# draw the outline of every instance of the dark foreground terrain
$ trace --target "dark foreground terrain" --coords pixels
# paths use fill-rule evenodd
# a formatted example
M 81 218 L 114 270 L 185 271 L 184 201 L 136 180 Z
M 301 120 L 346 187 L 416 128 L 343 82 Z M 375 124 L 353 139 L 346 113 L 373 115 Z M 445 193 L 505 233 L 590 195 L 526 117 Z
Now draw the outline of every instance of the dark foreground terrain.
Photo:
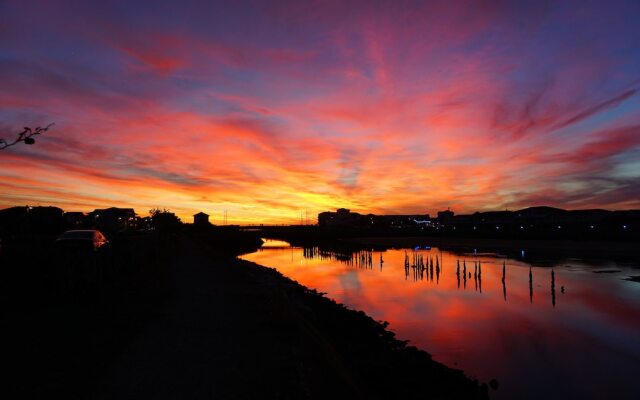
M 383 323 L 374 321 L 363 313 L 350 310 L 284 277 L 274 270 L 238 260 L 225 244 L 216 246 L 216 240 L 206 235 L 170 234 L 116 240 L 110 256 L 91 261 L 103 269 L 113 268 L 113 274 L 101 273 L 99 280 L 79 286 L 59 277 L 55 270 L 69 265 L 69 259 L 47 249 L 0 255 L 3 278 L 2 311 L 3 357 L 11 372 L 1 390 L 12 393 L 11 398 L 78 398 L 231 399 L 278 398 L 282 399 L 327 398 L 397 398 L 470 399 L 487 397 L 487 389 L 456 371 L 432 361 L 429 355 L 395 339 Z

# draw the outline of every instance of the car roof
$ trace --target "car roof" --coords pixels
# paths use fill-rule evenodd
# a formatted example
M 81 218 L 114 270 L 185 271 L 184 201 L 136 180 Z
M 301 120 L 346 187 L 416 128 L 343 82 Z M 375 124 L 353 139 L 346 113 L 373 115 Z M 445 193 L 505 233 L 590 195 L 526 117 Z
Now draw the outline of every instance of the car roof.
M 86 237 L 84 238 L 99 236 L 104 236 L 100 231 L 96 230 L 68 230 L 70 231 L 66 231 L 60 235 L 60 238 L 79 238 Z

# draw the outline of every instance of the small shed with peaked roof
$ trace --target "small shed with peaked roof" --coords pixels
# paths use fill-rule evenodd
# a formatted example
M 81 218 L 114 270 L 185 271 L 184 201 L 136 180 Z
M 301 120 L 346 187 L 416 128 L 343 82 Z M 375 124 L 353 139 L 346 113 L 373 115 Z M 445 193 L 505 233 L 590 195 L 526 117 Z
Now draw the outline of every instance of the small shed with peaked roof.
M 199 212 L 193 216 L 194 218 L 194 225 L 209 225 L 209 215 L 203 212 Z

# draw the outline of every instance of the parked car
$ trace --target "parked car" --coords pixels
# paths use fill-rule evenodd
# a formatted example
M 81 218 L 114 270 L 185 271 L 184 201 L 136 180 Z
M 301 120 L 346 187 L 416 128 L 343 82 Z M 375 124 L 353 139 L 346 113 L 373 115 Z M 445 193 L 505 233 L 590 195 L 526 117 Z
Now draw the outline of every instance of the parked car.
M 109 244 L 109 242 L 103 233 L 98 230 L 70 230 L 65 232 L 57 238 L 55 243 L 57 247 L 89 250 L 96 251 L 106 248 Z

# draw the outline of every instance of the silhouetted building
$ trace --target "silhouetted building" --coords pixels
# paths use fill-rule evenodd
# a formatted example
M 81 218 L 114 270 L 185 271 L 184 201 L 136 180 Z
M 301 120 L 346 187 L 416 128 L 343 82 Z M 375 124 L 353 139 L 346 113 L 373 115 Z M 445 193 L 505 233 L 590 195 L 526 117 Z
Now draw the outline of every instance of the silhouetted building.
M 58 234 L 63 228 L 63 210 L 57 207 L 43 207 L 39 206 L 35 207 L 25 206 L 23 207 L 13 207 L 6 209 L 0 211 L 0 233 L 5 234 L 28 233 L 51 234 Z
M 135 228 L 136 218 L 134 209 L 130 208 L 122 208 L 110 207 L 112 208 L 101 209 L 97 209 L 89 213 L 87 217 L 89 223 L 94 226 L 100 229 L 113 232 L 126 230 Z
M 340 227 L 363 228 L 381 228 L 385 229 L 392 228 L 398 228 L 396 229 L 431 225 L 429 214 L 415 215 L 382 215 L 354 213 L 347 209 L 342 208 L 334 212 L 323 212 L 318 215 L 318 222 L 319 226 L 329 227 L 333 226 Z
M 69 229 L 78 228 L 84 226 L 85 221 L 86 217 L 85 213 L 81 212 L 64 212 L 63 216 L 65 227 Z
M 437 213 L 439 222 L 445 222 L 451 220 L 454 216 L 454 212 L 449 209 L 448 209 L 444 211 L 440 211 Z
M 431 225 L 431 222 L 429 214 L 424 214 L 422 215 L 384 215 L 374 216 L 373 220 L 376 227 L 400 229 L 405 228 L 426 227 Z
M 210 225 L 209 219 L 209 215 L 203 212 L 199 212 L 193 216 L 194 218 L 194 225 L 203 226 Z
M 28 229 L 28 211 L 29 207 L 25 206 L 17 206 L 0 210 L 0 236 L 6 236 L 6 235 L 24 232 Z
M 39 207 L 28 207 L 28 211 L 29 231 L 31 232 L 45 234 L 57 234 L 63 230 L 63 210 L 57 207 Z
M 52 234 L 56 234 L 63 230 L 63 209 L 56 207 L 41 207 L 29 207 L 29 217 L 30 227 L 33 232 Z
M 153 222 L 151 217 L 149 216 L 141 217 L 137 216 L 136 219 L 136 227 L 138 230 L 147 231 L 151 230 L 153 227 Z
M 351 213 L 349 209 L 341 208 L 334 212 L 323 212 L 318 215 L 318 224 L 321 226 L 357 226 L 361 225 L 364 221 L 362 215 L 358 213 Z

